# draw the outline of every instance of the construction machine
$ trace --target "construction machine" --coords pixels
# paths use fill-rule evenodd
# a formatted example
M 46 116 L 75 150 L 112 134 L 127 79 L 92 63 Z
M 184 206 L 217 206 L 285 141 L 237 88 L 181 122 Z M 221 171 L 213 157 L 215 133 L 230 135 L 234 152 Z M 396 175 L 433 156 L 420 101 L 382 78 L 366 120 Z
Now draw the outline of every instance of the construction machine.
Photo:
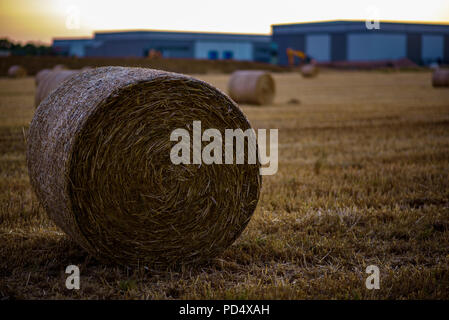
M 158 59 L 163 57 L 162 53 L 160 51 L 153 49 L 151 49 L 148 51 L 147 58 L 152 59 Z
M 287 48 L 286 51 L 288 58 L 289 66 L 294 68 L 295 64 L 294 58 L 297 57 L 300 59 L 298 66 L 298 68 L 304 78 L 311 78 L 315 77 L 318 73 L 318 68 L 316 64 L 316 61 L 302 51 L 298 50 L 294 50 L 290 48 Z
M 299 65 L 307 64 L 311 63 L 311 58 L 304 53 L 303 51 L 291 49 L 292 48 L 288 48 L 287 47 L 286 52 L 288 59 L 289 66 L 293 67 L 295 64 L 295 62 L 294 58 L 297 57 L 300 59 Z

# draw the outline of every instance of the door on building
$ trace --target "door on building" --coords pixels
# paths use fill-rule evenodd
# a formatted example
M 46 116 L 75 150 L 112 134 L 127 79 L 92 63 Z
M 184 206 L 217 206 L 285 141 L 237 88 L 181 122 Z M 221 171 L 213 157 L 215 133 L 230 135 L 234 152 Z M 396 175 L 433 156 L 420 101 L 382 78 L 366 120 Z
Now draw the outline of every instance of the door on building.
M 234 55 L 232 51 L 226 50 L 228 51 L 224 51 L 223 54 L 223 59 L 233 59 L 234 57 Z
M 211 60 L 217 60 L 218 58 L 218 51 L 214 50 L 210 50 L 208 53 L 208 58 Z

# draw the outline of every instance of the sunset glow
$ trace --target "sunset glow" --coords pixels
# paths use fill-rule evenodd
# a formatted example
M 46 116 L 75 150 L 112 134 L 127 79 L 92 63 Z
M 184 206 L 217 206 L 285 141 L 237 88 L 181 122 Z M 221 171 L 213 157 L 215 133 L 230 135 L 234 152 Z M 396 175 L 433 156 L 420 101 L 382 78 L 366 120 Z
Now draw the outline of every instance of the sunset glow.
M 449 23 L 449 2 L 444 0 L 429 0 L 425 2 L 395 1 L 388 0 L 368 1 L 349 0 L 331 1 L 316 0 L 311 2 L 282 0 L 272 1 L 261 0 L 255 1 L 228 0 L 220 2 L 204 0 L 180 1 L 171 0 L 165 1 L 143 1 L 129 0 L 125 1 L 63 0 L 1 0 L 0 5 L 0 37 L 6 37 L 18 41 L 32 41 L 49 43 L 53 37 L 89 37 L 95 31 L 107 30 L 146 29 L 227 32 L 269 34 L 271 24 L 344 19 L 367 19 L 374 13 L 382 20 L 432 22 Z

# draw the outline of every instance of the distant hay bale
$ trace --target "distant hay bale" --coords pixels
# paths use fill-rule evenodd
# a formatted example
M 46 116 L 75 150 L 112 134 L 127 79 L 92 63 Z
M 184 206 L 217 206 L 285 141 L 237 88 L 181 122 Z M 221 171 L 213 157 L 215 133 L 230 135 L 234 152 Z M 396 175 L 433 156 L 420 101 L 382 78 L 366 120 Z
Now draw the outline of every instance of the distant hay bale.
M 26 77 L 27 73 L 26 69 L 23 67 L 19 65 L 12 65 L 8 70 L 8 76 L 11 78 L 17 78 Z
M 243 70 L 241 71 L 236 71 L 231 75 L 228 86 L 229 96 L 235 101 L 239 103 L 244 103 L 260 105 L 265 105 L 273 102 L 275 94 L 275 83 L 273 78 L 268 72 L 262 71 Z
M 80 70 L 46 70 L 48 69 L 42 71 L 41 70 L 42 74 L 36 76 L 36 81 L 37 85 L 35 93 L 35 107 L 37 107 L 48 95 L 68 78 L 80 72 Z
M 316 77 L 318 75 L 319 71 L 318 67 L 316 65 L 312 64 L 306 64 L 300 68 L 300 71 L 303 77 L 308 78 Z
M 58 64 L 54 66 L 53 69 L 54 70 L 66 70 L 70 69 L 66 66 L 62 64 Z
M 224 135 L 225 129 L 241 129 L 245 131 L 251 127 L 247 119 L 235 103 L 217 89 L 204 82 L 184 75 L 149 69 L 117 67 L 103 67 L 80 73 L 64 82 L 40 104 L 31 123 L 27 140 L 27 161 L 31 184 L 49 216 L 57 225 L 100 261 L 129 265 L 150 265 L 154 267 L 203 262 L 219 254 L 237 238 L 248 223 L 257 205 L 261 187 L 260 164 L 186 164 L 174 165 L 170 159 L 170 150 L 178 142 L 170 141 L 171 131 L 182 127 L 191 132 L 193 120 L 200 120 L 202 129 L 216 128 Z
M 432 79 L 432 83 L 433 87 L 449 87 L 449 69 L 436 69 L 433 73 Z
M 42 83 L 43 79 L 53 70 L 47 69 L 42 69 L 36 74 L 35 79 L 35 83 L 37 87 L 41 81 Z

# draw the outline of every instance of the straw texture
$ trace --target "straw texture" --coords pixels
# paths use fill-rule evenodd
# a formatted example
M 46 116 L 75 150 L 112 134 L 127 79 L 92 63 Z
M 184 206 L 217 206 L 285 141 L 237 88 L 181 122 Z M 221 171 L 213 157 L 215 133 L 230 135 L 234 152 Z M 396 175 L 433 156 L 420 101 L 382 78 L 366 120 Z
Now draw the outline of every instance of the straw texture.
M 170 141 L 170 133 L 177 128 L 184 128 L 191 133 L 193 120 L 200 120 L 203 129 L 216 128 L 224 135 L 224 129 L 247 129 L 251 126 L 236 104 L 220 91 L 206 83 L 187 76 L 150 69 L 115 67 L 104 67 L 77 74 L 61 85 L 40 104 L 31 123 L 28 137 L 27 160 L 31 184 L 44 208 L 57 225 L 99 260 L 126 265 L 142 265 L 163 266 L 206 261 L 219 254 L 237 238 L 248 223 L 257 205 L 261 187 L 260 164 L 221 165 L 173 164 L 170 159 L 170 150 L 177 142 Z
M 27 72 L 25 68 L 19 65 L 12 65 L 8 70 L 8 76 L 11 78 L 18 78 L 25 77 L 27 74 Z
M 230 97 L 235 101 L 239 103 L 244 103 L 260 105 L 269 104 L 273 102 L 275 94 L 275 84 L 274 80 L 270 74 L 264 71 L 240 70 L 242 71 L 237 71 L 232 74 L 229 81 L 228 89 Z
M 67 79 L 72 76 L 80 72 L 80 70 L 64 70 L 60 69 L 56 70 L 52 70 L 44 69 L 37 74 L 35 80 L 37 85 L 35 93 L 35 107 L 37 107 L 41 102 L 43 100 L 55 89 L 60 85 Z
M 433 73 L 432 79 L 432 83 L 433 87 L 449 87 L 449 69 L 436 69 Z

